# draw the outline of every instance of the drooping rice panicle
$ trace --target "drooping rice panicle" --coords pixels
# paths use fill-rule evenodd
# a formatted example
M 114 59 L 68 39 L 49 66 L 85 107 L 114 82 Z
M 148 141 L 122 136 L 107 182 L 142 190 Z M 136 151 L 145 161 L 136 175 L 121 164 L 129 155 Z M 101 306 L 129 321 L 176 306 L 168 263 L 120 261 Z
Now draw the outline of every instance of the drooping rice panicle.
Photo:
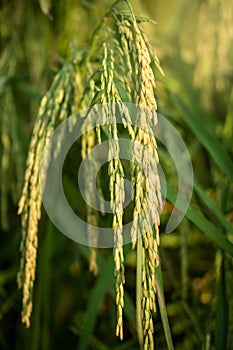
M 98 201 L 95 190 L 96 180 L 93 176 L 97 171 L 99 165 L 92 152 L 95 145 L 102 143 L 102 135 L 107 136 L 109 142 L 108 157 L 108 166 L 110 201 L 113 217 L 112 224 L 114 235 L 114 247 L 113 251 L 114 261 L 117 315 L 116 335 L 123 339 L 123 318 L 125 273 L 124 269 L 123 234 L 123 213 L 125 196 L 124 189 L 124 169 L 121 161 L 117 120 L 120 112 L 121 121 L 133 142 L 132 159 L 132 199 L 134 206 L 131 234 L 133 248 L 137 245 L 139 259 L 137 268 L 140 269 L 140 296 L 137 309 L 141 311 L 136 315 L 141 319 L 142 337 L 141 344 L 145 350 L 154 348 L 153 333 L 153 314 L 156 310 L 156 290 L 155 271 L 159 261 L 158 253 L 159 237 L 159 214 L 162 204 L 157 166 L 158 158 L 156 140 L 153 132 L 157 122 L 155 91 L 155 78 L 151 61 L 161 71 L 158 59 L 154 57 L 145 35 L 138 24 L 141 20 L 135 18 L 128 2 L 124 1 L 131 11 L 124 13 L 114 7 L 106 14 L 92 37 L 92 42 L 86 56 L 82 61 L 81 74 L 76 74 L 73 67 L 72 74 L 73 83 L 65 84 L 62 75 L 57 76 L 50 91 L 43 100 L 32 139 L 28 160 L 28 167 L 25 177 L 25 184 L 19 210 L 22 215 L 23 234 L 21 268 L 18 278 L 20 286 L 24 284 L 23 320 L 28 326 L 32 305 L 32 293 L 35 270 L 38 221 L 40 216 L 41 199 L 38 190 L 38 169 L 40 165 L 40 157 L 59 117 L 61 121 L 68 116 L 67 111 L 77 112 L 76 108 L 93 108 L 92 119 L 88 115 L 83 118 L 82 148 L 81 153 L 82 158 L 87 160 L 85 167 L 85 193 L 87 201 L 95 207 Z M 87 204 L 87 217 L 90 252 L 90 270 L 97 274 L 96 253 L 95 248 L 98 244 L 98 236 L 91 226 L 98 226 L 98 213 Z M 102 114 L 104 126 L 95 125 L 96 117 L 98 121 L 98 102 L 102 105 Z M 132 114 L 124 102 L 131 102 L 137 104 L 136 119 Z M 80 97 L 77 97 L 76 87 L 82 81 L 86 82 L 82 85 Z M 99 193 L 102 188 L 97 184 Z M 140 237 L 140 245 L 136 243 Z
M 155 83 L 155 79 L 151 65 L 151 60 L 150 53 L 143 36 L 134 17 L 130 20 L 124 20 L 120 30 L 124 35 L 125 42 L 124 44 L 125 50 L 128 46 L 132 53 L 133 59 L 134 85 L 134 100 L 138 106 L 137 126 L 135 129 L 135 138 L 132 158 L 133 168 L 133 187 L 134 185 L 133 197 L 135 204 L 133 225 L 131 231 L 133 247 L 135 247 L 139 235 L 142 235 L 142 260 L 140 264 L 142 289 L 141 302 L 142 314 L 141 312 L 144 340 L 144 349 L 153 349 L 154 345 L 153 336 L 153 313 L 156 309 L 155 292 L 156 294 L 155 279 L 155 271 L 156 267 L 159 263 L 157 248 L 159 241 L 158 227 L 159 225 L 159 212 L 161 205 L 160 185 L 157 167 L 158 159 L 156 141 L 153 133 L 153 129 L 157 122 L 156 110 L 157 106 L 154 94 Z M 155 226 L 156 237 L 154 237 L 152 227 L 152 219 Z
M 112 226 L 114 231 L 114 247 L 113 251 L 115 267 L 116 299 L 117 311 L 117 318 L 116 335 L 123 339 L 123 318 L 124 296 L 124 288 L 123 286 L 125 282 L 124 267 L 123 240 L 123 214 L 124 192 L 124 171 L 119 156 L 120 149 L 119 148 L 119 141 L 118 137 L 115 104 L 120 99 L 114 84 L 114 67 L 115 63 L 112 49 L 108 49 L 106 43 L 104 43 L 104 55 L 102 63 L 101 86 L 101 90 L 105 91 L 101 98 L 101 102 L 104 104 L 104 113 L 106 113 L 106 119 L 108 127 L 108 135 L 109 143 L 108 160 L 109 162 L 108 167 L 109 179 L 110 201 L 111 207 L 113 214 L 113 222 Z
M 64 113 L 63 104 L 67 105 L 71 91 L 68 86 L 72 80 L 73 68 L 73 64 L 67 64 L 57 75 L 54 80 L 50 90 L 44 97 L 41 102 L 30 145 L 29 150 L 25 175 L 24 185 L 19 205 L 18 213 L 21 214 L 22 222 L 22 237 L 20 246 L 21 258 L 20 267 L 17 278 L 18 286 L 23 289 L 23 293 L 22 322 L 26 324 L 26 328 L 30 326 L 30 317 L 32 310 L 33 287 L 35 278 L 36 262 L 38 239 L 37 235 L 38 229 L 38 225 L 41 215 L 41 192 L 39 178 L 40 178 L 43 155 L 45 149 L 57 122 L 65 117 Z

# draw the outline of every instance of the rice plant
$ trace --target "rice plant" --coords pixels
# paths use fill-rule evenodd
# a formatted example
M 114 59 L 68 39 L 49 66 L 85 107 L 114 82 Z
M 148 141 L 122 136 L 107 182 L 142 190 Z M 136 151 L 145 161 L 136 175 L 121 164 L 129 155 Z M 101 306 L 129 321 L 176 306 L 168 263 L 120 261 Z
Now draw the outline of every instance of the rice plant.
M 132 244 L 132 249 L 137 248 L 137 328 L 140 345 L 145 349 L 154 349 L 153 330 L 153 315 L 156 311 L 156 268 L 159 264 L 158 246 L 159 242 L 159 214 L 162 205 L 159 180 L 156 168 L 150 168 L 150 158 L 146 159 L 145 149 L 149 150 L 158 163 L 157 148 L 153 130 L 157 122 L 156 112 L 157 106 L 155 95 L 156 81 L 154 69 L 163 74 L 157 57 L 153 54 L 140 24 L 144 19 L 135 17 L 129 2 L 117 1 L 104 16 L 100 24 L 96 29 L 91 39 L 89 48 L 81 56 L 75 48 L 73 59 L 65 64 L 55 78 L 49 91 L 43 98 L 41 102 L 30 145 L 27 162 L 23 192 L 20 200 L 18 212 L 22 218 L 21 262 L 18 277 L 18 286 L 23 289 L 22 321 L 29 328 L 33 302 L 33 287 L 35 279 L 37 249 L 38 243 L 38 222 L 41 216 L 41 199 L 39 178 L 42 165 L 42 157 L 48 141 L 56 127 L 76 109 L 92 107 L 99 103 L 105 106 L 106 117 L 108 128 L 107 132 L 97 127 L 82 137 L 82 157 L 85 158 L 96 143 L 101 143 L 102 132 L 106 133 L 109 141 L 108 162 L 110 202 L 113 215 L 112 224 L 114 231 L 114 247 L 113 251 L 117 314 L 116 334 L 123 341 L 124 282 L 125 283 L 123 239 L 124 168 L 119 157 L 118 131 L 115 108 L 118 108 L 124 126 L 135 145 L 132 155 L 132 172 L 133 195 L 132 199 L 134 203 L 133 222 L 131 230 Z M 130 112 L 124 107 L 123 102 L 135 102 L 138 106 L 149 109 L 142 112 L 139 118 L 143 118 L 140 122 L 141 128 L 132 127 Z M 90 270 L 97 274 L 98 268 L 95 261 L 96 253 L 95 249 L 91 248 Z M 88 207 L 87 212 L 87 223 L 98 222 L 98 218 Z M 86 176 L 86 192 L 91 197 L 93 183 Z M 145 168 L 154 169 L 145 174 L 137 163 L 137 157 L 145 163 Z M 156 214 L 152 229 L 148 210 Z M 95 161 L 91 159 L 91 165 L 93 169 L 86 169 L 86 174 L 95 168 Z M 98 240 L 89 233 L 91 247 L 94 239 Z M 83 119 L 83 124 L 90 123 L 88 117 Z M 120 9 L 119 5 L 124 5 L 125 9 Z
M 131 0 L 132 8 L 128 0 L 117 1 L 114 5 L 110 0 L 27 1 L 3 0 L 0 6 L 0 166 L 0 348 L 43 350 L 66 348 L 82 350 L 159 349 L 189 350 L 194 348 L 227 350 L 233 347 L 232 262 L 233 253 L 232 148 L 232 100 L 232 0 L 222 0 L 188 3 L 184 0 L 177 2 L 157 0 Z M 41 180 L 49 190 L 50 173 L 48 165 L 62 153 L 66 136 L 62 133 L 46 163 L 44 157 L 57 128 L 70 121 L 70 116 L 77 116 L 81 135 L 68 152 L 63 168 L 62 177 L 63 190 L 71 208 L 86 224 L 85 231 L 77 225 L 77 235 L 85 236 L 87 246 L 69 240 L 49 219 L 42 202 Z M 174 125 L 186 145 L 192 160 L 194 175 L 193 195 L 184 219 L 172 233 L 166 233 L 166 226 L 177 204 L 177 174 L 173 160 L 165 146 L 154 136 L 159 129 L 161 114 Z M 101 249 L 103 229 L 111 229 L 112 249 Z M 167 189 L 165 205 L 161 213 L 163 183 L 157 176 L 162 167 L 166 179 Z M 77 172 L 82 167 L 83 193 L 77 189 Z M 68 124 L 68 136 L 73 134 L 76 123 Z M 105 122 L 96 125 L 99 111 Z M 164 75 L 154 51 L 159 55 L 164 71 Z

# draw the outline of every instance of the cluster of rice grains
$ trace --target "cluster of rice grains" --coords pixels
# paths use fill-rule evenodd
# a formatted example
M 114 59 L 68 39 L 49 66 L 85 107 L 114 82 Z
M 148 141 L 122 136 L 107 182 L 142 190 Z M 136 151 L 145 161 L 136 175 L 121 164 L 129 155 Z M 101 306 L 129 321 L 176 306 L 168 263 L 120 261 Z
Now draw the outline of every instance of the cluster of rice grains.
M 120 43 L 124 51 L 129 81 L 125 83 L 128 87 L 131 80 L 131 100 L 135 102 L 139 107 L 139 111 L 137 119 L 138 128 L 136 127 L 133 134 L 129 131 L 134 142 L 132 158 L 132 168 L 133 199 L 135 203 L 131 233 L 133 249 L 137 243 L 137 269 L 141 270 L 138 274 L 140 281 L 137 281 L 138 308 L 137 312 L 138 316 L 138 327 L 139 341 L 144 344 L 144 349 L 153 349 L 154 344 L 153 337 L 153 324 L 152 313 L 156 311 L 155 295 L 156 291 L 155 282 L 155 269 L 159 262 L 157 247 L 159 243 L 159 234 L 158 230 L 159 222 L 159 211 L 161 204 L 160 184 L 157 171 L 158 157 L 156 147 L 156 141 L 153 132 L 153 127 L 157 124 L 156 113 L 157 106 L 154 94 L 155 83 L 155 79 L 153 71 L 151 67 L 151 52 L 144 35 L 137 23 L 135 19 L 116 16 L 120 35 Z M 153 61 L 157 66 L 160 72 L 162 72 L 157 58 L 155 56 Z M 155 238 L 151 220 L 154 220 Z
M 72 111 L 90 107 L 98 111 L 97 105 L 101 103 L 106 125 L 102 127 L 94 127 L 90 129 L 92 122 L 88 116 L 83 118 L 82 148 L 81 153 L 83 159 L 88 158 L 88 169 L 85 169 L 85 190 L 90 203 L 96 203 L 97 198 L 93 197 L 94 180 L 90 174 L 95 173 L 99 163 L 91 155 L 92 148 L 102 141 L 103 134 L 109 140 L 108 159 L 109 189 L 112 214 L 112 225 L 114 233 L 114 257 L 117 316 L 116 335 L 123 339 L 124 284 L 125 280 L 123 243 L 124 237 L 123 227 L 125 194 L 124 189 L 124 169 L 120 157 L 120 147 L 117 115 L 120 115 L 126 133 L 132 141 L 131 169 L 132 201 L 134 205 L 131 233 L 132 247 L 137 249 L 137 326 L 140 345 L 144 349 L 154 349 L 153 332 L 153 314 L 156 310 L 156 268 L 159 263 L 158 251 L 159 239 L 159 212 L 161 208 L 160 184 L 157 169 L 158 159 L 156 142 L 153 130 L 157 122 L 156 111 L 157 107 L 154 93 L 155 79 L 152 63 L 162 73 L 158 59 L 153 55 L 145 36 L 139 24 L 144 19 L 135 17 L 127 0 L 123 2 L 128 6 L 126 11 L 119 11 L 115 5 L 109 10 L 94 33 L 86 56 L 78 66 L 81 73 L 77 75 L 75 61 L 68 65 L 57 75 L 49 92 L 42 100 L 32 139 L 28 157 L 25 183 L 19 209 L 22 215 L 23 235 L 21 247 L 22 253 L 21 267 L 18 277 L 19 285 L 23 287 L 23 320 L 28 326 L 32 305 L 32 291 L 35 273 L 38 221 L 40 217 L 41 203 L 38 180 L 41 156 L 47 141 L 58 122 L 63 120 L 67 111 L 67 100 L 72 105 Z M 93 247 L 97 246 L 98 238 L 88 231 L 91 252 L 90 257 L 90 270 L 97 274 L 96 251 Z M 95 211 L 87 205 L 87 222 L 94 226 L 98 226 L 98 217 Z M 123 102 L 131 102 L 137 105 L 136 121 L 127 105 Z M 75 88 L 77 83 L 84 87 L 78 95 Z M 98 191 L 102 184 L 97 183 Z
M 22 222 L 22 235 L 20 247 L 21 255 L 20 269 L 18 273 L 17 280 L 19 288 L 23 288 L 22 322 L 28 327 L 30 326 L 30 317 L 32 310 L 32 301 L 33 287 L 35 279 L 36 260 L 38 239 L 37 240 L 38 225 L 41 215 L 41 204 L 42 204 L 39 178 L 42 164 L 43 154 L 47 144 L 56 126 L 68 116 L 68 105 L 70 102 L 72 87 L 69 83 L 74 80 L 74 70 L 72 64 L 66 64 L 63 68 L 56 76 L 48 93 L 43 98 L 41 102 L 37 118 L 35 124 L 28 154 L 23 190 L 19 204 L 18 213 L 21 214 Z

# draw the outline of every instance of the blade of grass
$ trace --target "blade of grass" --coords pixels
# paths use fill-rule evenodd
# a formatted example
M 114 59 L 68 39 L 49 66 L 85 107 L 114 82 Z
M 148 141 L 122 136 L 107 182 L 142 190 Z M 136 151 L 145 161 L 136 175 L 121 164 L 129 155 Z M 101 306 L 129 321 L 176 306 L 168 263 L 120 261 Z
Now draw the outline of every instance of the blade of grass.
M 114 284 L 114 277 L 113 270 L 114 272 L 112 255 L 110 255 L 106 261 L 102 263 L 100 269 L 99 268 L 100 274 L 90 296 L 86 311 L 84 324 L 78 346 L 78 350 L 83 350 L 87 349 L 88 344 L 91 338 L 93 331 L 98 312 L 98 308 L 103 298 L 106 293 Z
M 161 267 L 159 266 L 156 270 L 156 283 L 157 295 L 159 306 L 162 322 L 168 350 L 173 350 L 174 348 L 173 346 L 171 334 L 168 320 L 166 308 L 164 296 L 163 284 L 162 277 Z
M 124 297 L 125 301 L 124 310 L 126 316 L 130 322 L 132 327 L 136 328 L 136 314 L 134 306 L 134 304 L 131 299 L 129 294 L 125 289 L 124 293 Z
M 221 261 L 221 271 L 219 285 L 219 289 L 217 305 L 216 316 L 216 323 L 215 330 L 216 328 L 215 337 L 215 349 L 218 350 L 225 350 L 227 349 L 228 327 L 228 303 L 227 303 L 225 276 L 224 256 L 223 254 Z
M 189 109 L 182 101 L 178 96 L 173 93 L 171 95 L 173 101 L 175 105 L 181 113 L 185 121 L 194 133 L 200 142 L 207 150 L 211 156 L 214 161 L 220 168 L 229 178 L 233 183 L 233 163 L 225 151 L 217 140 L 202 126 L 195 116 L 195 114 L 189 110 Z
M 169 281 L 175 290 L 176 295 L 181 299 L 181 295 L 180 284 L 176 277 L 175 270 L 174 272 L 174 267 L 168 257 L 167 252 L 163 249 L 162 244 L 159 249 L 159 251 L 164 269 L 166 270 L 166 274 Z M 203 335 L 202 330 L 194 313 L 190 305 L 189 306 L 185 300 L 182 301 L 182 306 L 184 310 L 184 311 L 189 319 L 195 332 L 200 341 L 203 341 Z
M 89 344 L 93 350 L 109 350 L 109 348 L 104 344 L 102 340 L 100 340 L 97 338 L 92 334 L 90 340 L 89 339 Z M 70 330 L 75 334 L 80 337 L 82 331 L 80 326 L 79 328 L 77 324 L 73 324 L 70 326 Z
M 190 206 L 188 210 L 187 209 L 186 217 L 192 222 L 210 239 L 217 244 L 218 247 L 222 249 L 233 257 L 233 244 L 227 239 L 226 239 L 224 235 L 222 235 L 218 228 L 207 219 L 198 210 L 191 206 Z M 175 204 L 177 195 L 177 192 L 169 186 L 167 186 L 167 197 L 169 201 L 173 204 Z M 179 207 L 176 209 L 180 209 Z
M 100 269 L 99 267 L 100 274 L 90 297 L 90 302 L 87 307 L 85 319 L 84 331 L 82 331 L 78 346 L 78 350 L 86 349 L 89 339 L 91 339 L 98 311 L 98 307 L 105 294 L 109 292 L 115 301 L 115 289 L 110 287 L 114 286 L 114 274 L 113 261 L 111 253 L 106 262 L 100 256 L 99 263 Z M 136 315 L 133 303 L 127 291 L 125 291 L 124 296 L 125 302 L 124 311 L 126 316 L 134 328 L 136 327 Z M 85 258 L 89 260 L 89 251 L 84 246 L 78 245 L 78 248 Z M 130 245 L 126 245 L 124 248 L 125 255 L 126 257 L 130 248 Z
M 34 300 L 34 319 L 32 325 L 32 343 L 31 345 L 33 350 L 37 350 L 41 347 L 45 350 L 49 348 L 49 336 L 50 332 L 49 328 L 50 316 L 50 303 L 49 299 L 51 294 L 50 292 L 51 278 L 51 268 L 49 264 L 53 248 L 54 236 L 54 226 L 49 220 L 46 226 L 46 233 L 44 238 L 42 250 L 43 254 L 39 253 L 38 266 L 38 281 L 36 290 L 36 294 Z
M 46 226 L 46 235 L 43 250 L 43 282 L 42 280 L 43 288 L 42 292 L 43 294 L 43 303 L 42 307 L 43 319 L 43 323 L 42 332 L 44 335 L 42 338 L 43 342 L 42 343 L 42 347 L 44 350 L 49 349 L 50 345 L 49 346 L 50 341 L 49 337 L 51 332 L 50 326 L 51 298 L 51 287 L 52 275 L 53 271 L 50 263 L 55 239 L 54 231 L 55 229 L 52 223 L 49 220 Z
M 140 236 L 137 241 L 137 256 L 136 275 L 136 321 L 137 331 L 139 343 L 141 349 L 143 346 L 143 337 L 142 318 L 141 310 L 142 308 L 141 304 L 142 292 L 142 239 Z
M 226 230 L 228 232 L 232 234 L 233 234 L 233 227 L 225 218 L 220 209 L 212 199 L 206 195 L 205 191 L 196 183 L 194 185 L 194 189 L 203 203 L 207 206 L 216 217 L 222 225 Z
M 228 329 L 228 311 L 229 313 L 228 307 L 226 287 L 226 266 L 225 261 L 226 257 L 224 251 L 221 251 L 220 272 L 219 285 L 217 305 L 216 314 L 216 321 L 215 330 L 216 328 L 215 337 L 215 350 L 223 350 L 227 349 Z M 225 212 L 227 207 L 228 188 L 226 180 L 222 183 L 221 194 L 221 200 L 220 204 L 222 212 Z M 226 231 L 222 227 L 222 235 L 226 235 Z

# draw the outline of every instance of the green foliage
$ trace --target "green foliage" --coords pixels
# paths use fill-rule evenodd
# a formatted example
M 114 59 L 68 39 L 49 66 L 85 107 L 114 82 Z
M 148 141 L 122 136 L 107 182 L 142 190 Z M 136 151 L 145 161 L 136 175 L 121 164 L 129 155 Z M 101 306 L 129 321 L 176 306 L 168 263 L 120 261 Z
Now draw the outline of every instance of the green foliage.
M 41 97 L 50 89 L 49 105 L 45 103 L 46 112 L 55 117 L 52 129 L 58 124 L 59 114 L 64 118 L 73 112 L 71 104 L 81 108 L 101 102 L 107 97 L 101 86 L 101 70 L 103 59 L 103 36 L 113 37 L 111 31 L 96 32 L 87 45 L 90 34 L 113 2 L 104 0 L 88 1 L 47 1 L 29 2 L 22 1 L 2 1 L 0 9 L 1 58 L 0 63 L 0 159 L 1 231 L 0 278 L 0 349 L 7 349 L 83 349 L 139 349 L 137 309 L 135 303 L 140 293 L 140 275 L 136 277 L 137 255 L 129 246 L 124 247 L 124 258 L 126 281 L 124 285 L 124 339 L 121 343 L 115 336 L 116 315 L 113 259 L 111 250 L 99 250 L 97 256 L 86 247 L 75 244 L 60 234 L 50 222 L 43 211 L 39 229 L 39 242 L 33 311 L 30 330 L 26 330 L 20 321 L 21 305 L 21 293 L 17 290 L 16 279 L 20 256 L 18 252 L 21 228 L 20 221 L 17 215 L 17 204 L 23 184 L 24 163 Z M 232 193 L 233 167 L 232 138 L 233 134 L 232 111 L 232 39 L 232 4 L 230 0 L 197 3 L 147 0 L 142 2 L 132 0 L 134 11 L 138 14 L 137 21 L 148 35 L 151 42 L 158 52 L 165 74 L 164 78 L 157 74 L 158 63 L 155 57 L 152 67 L 157 77 L 156 90 L 159 110 L 179 131 L 191 155 L 195 177 L 194 193 L 191 204 L 182 223 L 174 232 L 167 234 L 163 232 L 176 197 L 176 172 L 165 149 L 159 144 L 159 156 L 168 184 L 168 194 L 160 225 L 161 239 L 160 247 L 161 267 L 157 268 L 157 302 L 159 311 L 153 317 L 155 328 L 154 342 L 157 349 L 172 349 L 172 341 L 176 349 L 231 349 L 233 345 L 233 300 L 232 296 L 233 246 L 233 198 Z M 123 51 L 124 59 L 115 69 L 116 76 L 114 81 L 120 100 L 134 101 L 133 88 L 135 82 L 129 83 L 126 90 L 124 80 L 132 68 L 127 62 L 127 51 Z M 64 187 L 73 209 L 85 216 L 84 206 L 72 178 L 76 167 L 72 163 L 64 179 Z M 98 273 L 95 277 L 89 271 L 89 257 L 97 258 Z M 73 83 L 70 91 L 58 78 L 63 72 Z M 108 45 L 106 58 L 111 60 L 111 51 L 115 46 Z M 156 20 L 157 25 L 145 22 L 146 16 Z M 125 18 L 129 20 L 130 14 L 123 5 Z M 83 65 L 84 57 L 88 58 L 90 65 Z M 122 20 L 118 13 L 114 13 L 115 19 Z M 40 158 L 40 154 L 33 151 L 34 156 Z M 75 65 L 70 63 L 75 54 Z M 95 85 L 93 91 L 91 83 L 94 79 Z M 38 139 L 38 146 L 44 140 Z M 107 137 L 102 129 L 101 135 Z

